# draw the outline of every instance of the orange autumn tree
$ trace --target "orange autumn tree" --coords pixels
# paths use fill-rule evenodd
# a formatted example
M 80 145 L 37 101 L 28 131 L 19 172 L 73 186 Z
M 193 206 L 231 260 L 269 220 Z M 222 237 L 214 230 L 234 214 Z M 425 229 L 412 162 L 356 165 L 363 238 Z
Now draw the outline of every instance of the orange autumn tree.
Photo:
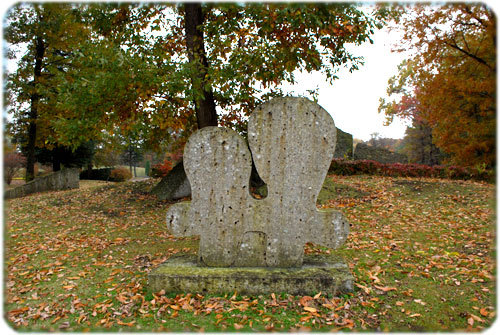
M 398 8 L 399 14 L 395 19 L 404 34 L 398 51 L 409 50 L 412 58 L 399 68 L 399 74 L 389 82 L 388 94 L 394 99 L 388 102 L 382 99 L 379 110 L 385 113 L 390 124 L 394 116 L 405 118 L 423 120 L 432 128 L 433 142 L 449 156 L 448 163 L 464 166 L 486 166 L 491 167 L 495 166 L 496 94 L 496 20 L 492 11 L 483 5 L 477 4 L 448 4 L 441 6 L 417 5 Z

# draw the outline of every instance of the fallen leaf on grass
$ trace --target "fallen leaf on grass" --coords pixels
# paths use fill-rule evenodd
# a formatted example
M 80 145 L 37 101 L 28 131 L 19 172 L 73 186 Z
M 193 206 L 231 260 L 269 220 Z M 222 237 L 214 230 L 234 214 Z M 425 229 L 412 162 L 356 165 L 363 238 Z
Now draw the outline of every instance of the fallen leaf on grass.
M 236 330 L 238 330 L 244 327 L 245 326 L 237 323 L 234 323 L 233 326 Z
M 9 314 L 14 316 L 20 314 L 21 314 L 29 310 L 29 307 L 24 307 L 22 308 L 10 311 L 9 310 Z
M 59 329 L 64 329 L 69 328 L 70 325 L 69 322 L 63 322 L 59 327 Z
M 299 302 L 302 306 L 306 307 L 313 298 L 309 296 L 304 296 L 300 298 Z
M 117 320 L 117 324 L 125 326 L 132 327 L 135 323 L 136 321 L 135 320 L 127 323 L 123 322 L 119 320 Z
M 474 319 L 476 321 L 480 322 L 484 322 L 484 320 L 477 316 L 473 314 L 470 314 L 470 317 Z
M 304 307 L 304 310 L 309 312 L 312 313 L 316 313 L 317 311 L 316 309 L 312 307 L 306 307 L 308 306 Z
M 485 309 L 487 308 L 481 308 L 480 310 L 480 314 L 483 316 L 488 316 L 489 314 L 489 312 Z
M 366 294 L 370 294 L 371 293 L 371 289 L 366 286 L 360 285 L 362 284 L 355 283 L 356 286 L 362 289 L 363 289 L 363 290 Z
M 376 285 L 374 285 L 374 287 L 384 292 L 394 291 L 398 290 L 394 287 L 384 287 Z

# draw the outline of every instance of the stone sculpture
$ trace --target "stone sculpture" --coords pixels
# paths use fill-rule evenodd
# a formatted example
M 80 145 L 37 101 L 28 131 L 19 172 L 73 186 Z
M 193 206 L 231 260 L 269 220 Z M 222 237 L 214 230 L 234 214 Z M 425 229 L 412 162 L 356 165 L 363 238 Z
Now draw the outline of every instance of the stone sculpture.
M 192 188 L 192 201 L 172 205 L 167 213 L 167 225 L 174 235 L 181 236 L 200 235 L 198 262 L 199 266 L 218 267 L 277 267 L 282 268 L 299 267 L 303 264 L 304 243 L 311 242 L 332 248 L 336 248 L 343 244 L 349 232 L 349 224 L 340 212 L 333 210 L 317 210 L 315 204 L 334 153 L 336 138 L 336 129 L 332 118 L 323 108 L 308 99 L 287 97 L 275 99 L 258 107 L 248 119 L 248 140 L 251 153 L 245 139 L 231 129 L 209 127 L 196 131 L 187 142 L 184 153 L 184 167 Z M 259 200 L 252 197 L 249 191 L 252 155 L 259 175 L 268 186 L 268 197 Z

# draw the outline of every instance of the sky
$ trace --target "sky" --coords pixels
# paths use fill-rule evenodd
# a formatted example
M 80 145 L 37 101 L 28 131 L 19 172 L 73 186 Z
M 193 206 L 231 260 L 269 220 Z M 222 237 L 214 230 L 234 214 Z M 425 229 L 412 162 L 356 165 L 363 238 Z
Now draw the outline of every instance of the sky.
M 385 97 L 389 78 L 397 74 L 397 66 L 405 59 L 405 55 L 390 51 L 400 35 L 396 32 L 390 32 L 385 28 L 378 31 L 372 36 L 373 44 L 367 42 L 359 46 L 353 46 L 349 48 L 355 56 L 363 56 L 366 63 L 350 74 L 347 69 L 339 71 L 339 78 L 330 85 L 320 73 L 306 74 L 300 74 L 296 76 L 297 85 L 291 86 L 286 86 L 286 90 L 296 95 L 305 94 L 307 90 L 319 88 L 318 103 L 331 114 L 337 128 L 349 133 L 354 137 L 365 141 L 369 140 L 372 133 L 378 133 L 380 137 L 395 138 L 403 138 L 407 123 L 395 118 L 390 126 L 384 126 L 385 116 L 378 113 L 379 98 Z
M 376 31 L 372 36 L 373 44 L 367 42 L 359 46 L 354 46 L 350 48 L 355 56 L 364 56 L 365 65 L 360 66 L 358 70 L 350 73 L 345 69 L 338 73 L 339 78 L 332 85 L 326 81 L 325 77 L 318 73 L 296 75 L 297 83 L 292 87 L 288 85 L 282 87 L 293 95 L 305 94 L 307 90 L 319 88 L 318 103 L 331 114 L 337 127 L 346 132 L 350 133 L 354 137 L 365 141 L 370 139 L 372 133 L 378 133 L 380 137 L 397 138 L 403 138 L 406 126 L 401 120 L 395 119 L 390 126 L 384 126 L 385 116 L 378 113 L 379 98 L 384 97 L 389 77 L 397 75 L 397 66 L 404 59 L 404 55 L 391 52 L 392 46 L 399 36 L 396 32 L 390 32 L 386 28 Z M 2 1 L 1 12 L 3 17 L 12 3 Z

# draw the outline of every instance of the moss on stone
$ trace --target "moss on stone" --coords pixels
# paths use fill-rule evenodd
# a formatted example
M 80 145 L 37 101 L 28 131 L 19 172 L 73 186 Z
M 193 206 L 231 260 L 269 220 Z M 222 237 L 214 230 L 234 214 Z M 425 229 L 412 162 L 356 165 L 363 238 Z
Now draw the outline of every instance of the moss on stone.
M 149 285 L 153 291 L 165 290 L 167 292 L 198 292 L 218 294 L 229 293 L 236 291 L 242 294 L 265 294 L 273 292 L 286 292 L 290 294 L 312 294 L 319 291 L 335 294 L 339 291 L 344 292 L 352 291 L 353 279 L 346 265 L 338 255 L 305 255 L 303 267 L 289 268 L 248 267 L 209 267 L 197 266 L 196 255 L 182 255 L 171 258 L 149 274 Z

